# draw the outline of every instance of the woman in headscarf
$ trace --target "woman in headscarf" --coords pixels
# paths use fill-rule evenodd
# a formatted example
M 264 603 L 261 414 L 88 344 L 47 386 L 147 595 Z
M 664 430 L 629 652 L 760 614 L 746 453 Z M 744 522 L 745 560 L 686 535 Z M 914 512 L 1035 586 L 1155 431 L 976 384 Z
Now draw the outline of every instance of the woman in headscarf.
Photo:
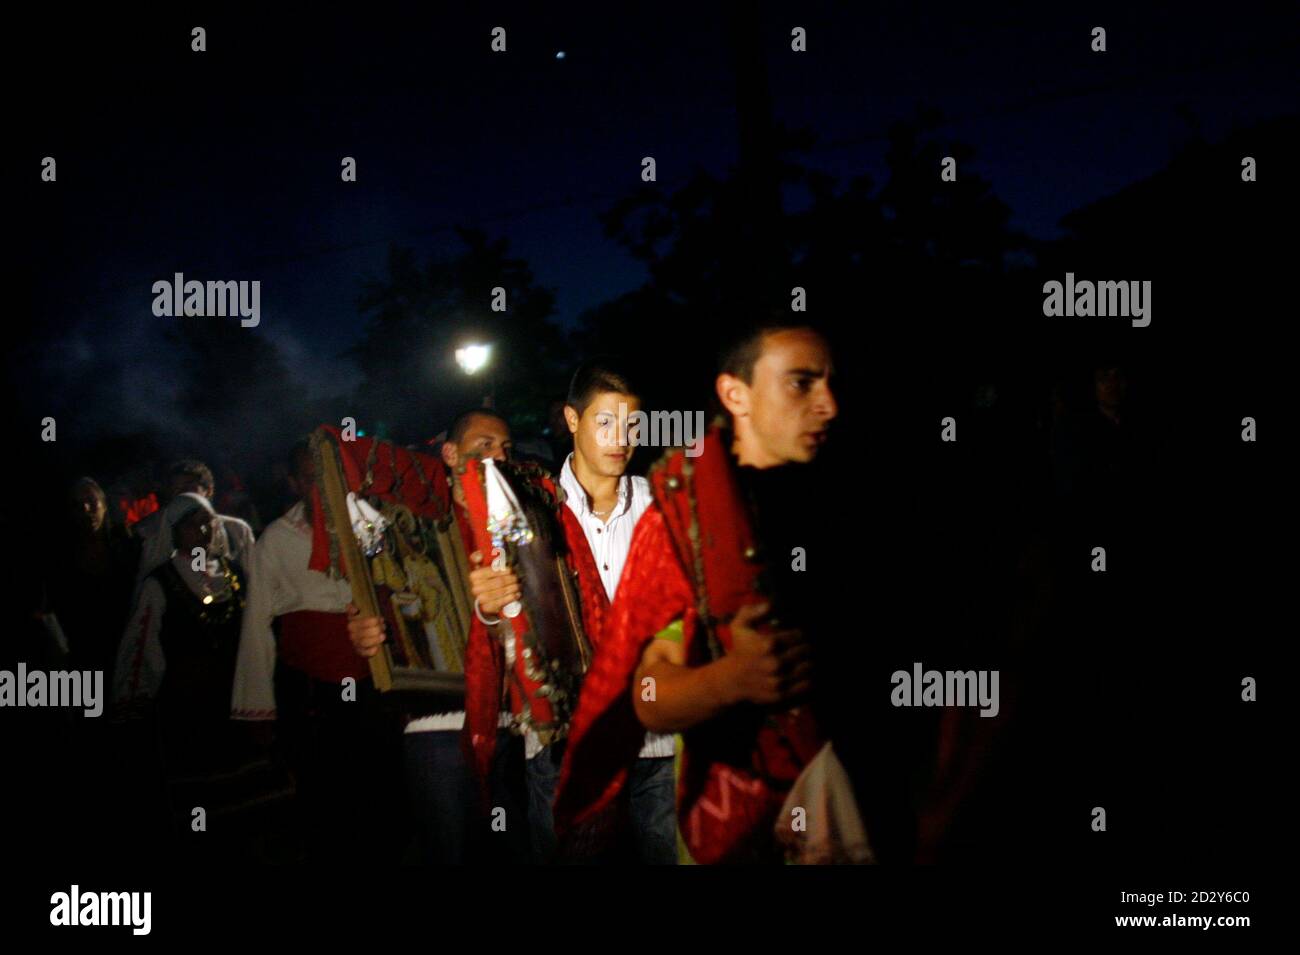
M 243 727 L 230 721 L 230 702 L 243 608 L 248 586 L 244 568 L 224 555 L 211 552 L 216 517 L 207 499 L 195 493 L 180 493 L 165 507 L 162 518 L 173 549 L 167 560 L 148 573 L 119 651 L 114 682 L 114 700 L 123 716 L 147 716 L 156 721 L 162 766 L 174 812 L 188 817 L 198 805 L 210 811 L 224 801 L 214 778 L 231 774 L 247 762 L 249 750 Z

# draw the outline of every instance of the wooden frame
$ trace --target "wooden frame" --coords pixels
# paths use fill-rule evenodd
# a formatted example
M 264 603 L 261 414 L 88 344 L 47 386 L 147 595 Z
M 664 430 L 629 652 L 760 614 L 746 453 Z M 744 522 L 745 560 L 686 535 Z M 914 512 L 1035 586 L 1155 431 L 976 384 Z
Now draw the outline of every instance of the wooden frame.
M 370 565 L 357 540 L 349 519 L 346 481 L 338 451 L 331 434 L 319 429 L 311 438 L 319 466 L 319 484 L 332 536 L 337 542 L 340 557 L 352 590 L 353 602 L 363 616 L 381 616 Z M 368 659 L 374 686 L 381 692 L 411 692 L 455 697 L 454 706 L 464 706 L 465 679 L 463 674 L 443 672 L 424 667 L 398 665 L 387 641 L 377 654 Z M 454 549 L 440 542 L 440 550 L 452 550 L 451 558 L 455 559 Z M 450 531 L 457 533 L 453 523 Z

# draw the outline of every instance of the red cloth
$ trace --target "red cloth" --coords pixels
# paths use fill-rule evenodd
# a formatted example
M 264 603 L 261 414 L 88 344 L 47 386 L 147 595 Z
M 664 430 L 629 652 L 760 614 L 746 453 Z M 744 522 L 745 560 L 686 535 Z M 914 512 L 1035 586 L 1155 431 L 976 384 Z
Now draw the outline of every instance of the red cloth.
M 339 427 L 323 424 L 320 429 L 330 434 L 339 453 L 345 480 L 346 490 L 403 504 L 417 517 L 445 518 L 450 506 L 450 492 L 445 465 L 438 456 L 421 452 L 412 452 L 391 442 L 372 438 L 358 438 L 352 441 L 342 441 Z M 309 569 L 326 572 L 330 569 L 330 530 L 325 521 L 321 501 L 320 486 L 318 481 L 312 492 L 313 544 Z M 340 566 L 337 571 L 344 573 L 346 569 Z
M 442 519 L 451 511 L 464 540 L 467 554 L 480 549 L 490 564 L 490 546 L 476 542 L 474 523 L 463 507 L 453 505 L 447 470 L 440 457 L 422 452 L 412 452 L 388 442 L 370 438 L 342 441 L 339 427 L 324 425 L 339 451 L 347 490 L 383 499 L 400 501 L 418 516 Z M 494 753 L 504 681 L 504 650 L 476 617 L 472 618 L 465 655 L 466 717 L 463 741 L 467 757 L 482 781 L 487 781 Z M 568 547 L 568 563 L 577 573 L 584 625 L 592 645 L 597 644 L 608 602 L 591 551 L 578 521 L 561 502 L 559 519 Z M 313 544 L 309 568 L 325 572 L 330 568 L 330 529 L 325 522 L 318 482 L 312 493 Z M 550 477 L 533 476 L 557 499 L 562 496 Z M 511 706 L 518 712 L 519 699 L 511 699 Z M 537 713 L 537 699 L 530 702 Z
M 754 534 L 721 431 L 713 428 L 706 437 L 702 454 L 692 461 L 678 450 L 656 466 L 650 477 L 657 505 L 640 520 L 619 589 L 574 718 L 555 807 L 556 826 L 562 833 L 599 820 L 621 790 L 644 735 L 632 707 L 633 678 L 646 644 L 672 621 L 682 619 L 688 666 L 700 666 L 714 658 L 701 617 L 708 614 L 719 653 L 731 650 L 730 619 L 742 605 L 765 602 L 757 583 L 762 564 L 753 559 Z M 763 716 L 756 708 L 736 709 L 755 718 L 727 726 L 729 736 L 720 739 L 716 727 L 705 724 L 683 733 L 682 769 L 678 783 L 679 829 L 693 858 L 700 863 L 737 861 L 763 855 L 787 790 L 824 742 L 807 707 Z
M 634 713 L 631 681 L 648 640 L 676 619 L 683 619 L 686 633 L 694 632 L 697 618 L 692 587 L 674 551 L 661 510 L 652 506 L 638 522 L 613 606 L 609 610 L 593 664 L 585 679 L 571 728 L 554 810 L 557 830 L 571 830 L 597 821 L 620 792 L 643 743 L 645 731 Z
M 466 652 L 466 716 L 463 739 L 464 751 L 480 782 L 486 788 L 494 755 L 505 677 L 504 648 L 476 616 L 472 619 Z M 532 475 L 557 502 L 558 518 L 567 547 L 566 563 L 576 574 L 584 629 L 593 646 L 597 644 L 609 603 L 584 531 L 568 507 L 559 500 L 562 496 L 552 478 Z M 456 508 L 462 529 L 469 539 L 466 549 L 483 554 L 483 566 L 489 566 L 494 555 L 486 525 L 486 501 L 477 461 L 470 461 L 461 484 L 469 510 Z M 519 714 L 526 699 L 537 722 L 550 723 L 556 716 L 549 699 L 535 695 L 540 685 L 528 677 L 522 658 L 517 657 L 507 700 L 512 713 Z M 525 632 L 529 625 L 526 611 L 509 621 L 517 636 Z
M 346 614 L 304 610 L 281 615 L 277 618 L 279 629 L 278 653 L 282 662 L 318 680 L 339 684 L 347 676 L 359 681 L 369 676 L 368 661 L 358 657 L 349 640 Z
M 145 497 L 133 500 L 126 498 L 122 498 L 119 503 L 124 516 L 124 523 L 128 528 L 146 516 L 159 510 L 159 505 L 156 494 L 151 493 Z

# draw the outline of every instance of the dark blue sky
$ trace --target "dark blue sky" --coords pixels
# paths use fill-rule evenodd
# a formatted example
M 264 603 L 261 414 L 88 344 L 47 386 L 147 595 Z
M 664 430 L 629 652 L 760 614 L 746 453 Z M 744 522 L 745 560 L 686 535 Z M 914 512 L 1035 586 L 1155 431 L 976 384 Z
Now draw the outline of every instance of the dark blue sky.
M 51 383 L 88 366 L 121 365 L 157 348 L 160 321 L 149 313 L 151 282 L 181 270 L 195 277 L 261 279 L 264 333 L 282 346 L 296 371 L 319 383 L 339 384 L 349 372 L 337 357 L 362 328 L 354 303 L 363 277 L 381 274 L 390 241 L 431 252 L 451 248 L 453 224 L 474 225 L 504 237 L 558 296 L 558 319 L 571 324 L 582 310 L 638 286 L 643 267 L 604 236 L 596 216 L 639 186 L 640 158 L 654 155 L 663 187 L 684 183 L 698 168 L 722 175 L 736 159 L 735 79 L 727 19 L 717 7 L 657 5 L 618 15 L 574 7 L 447 14 L 432 10 L 343 20 L 307 13 L 286 24 L 259 15 L 84 24 L 85 33 L 30 33 L 35 49 L 76 80 L 24 102 L 30 154 L 59 157 L 58 196 L 37 192 L 33 201 L 36 293 L 48 328 L 33 359 Z M 1013 226 L 1051 237 L 1062 214 L 1156 172 L 1197 132 L 1208 139 L 1293 109 L 1294 26 L 1256 16 L 1189 17 L 1180 5 L 1152 5 L 1139 12 L 1015 10 L 925 14 L 909 3 L 863 13 L 850 4 L 767 7 L 762 37 L 776 119 L 817 136 L 807 163 L 844 181 L 863 172 L 883 182 L 884 130 L 926 103 L 952 118 L 938 133 L 976 147 L 976 169 L 1013 210 Z M 136 400 L 143 410 L 166 394 L 166 372 L 158 369 Z M 189 52 L 189 27 L 207 22 L 209 53 Z M 508 53 L 489 52 L 489 30 L 500 23 L 508 30 Z M 358 160 L 359 182 L 341 184 L 338 163 L 345 154 Z M 789 29 L 807 28 L 809 52 L 789 52 Z M 1108 53 L 1088 50 L 1093 25 L 1108 28 Z

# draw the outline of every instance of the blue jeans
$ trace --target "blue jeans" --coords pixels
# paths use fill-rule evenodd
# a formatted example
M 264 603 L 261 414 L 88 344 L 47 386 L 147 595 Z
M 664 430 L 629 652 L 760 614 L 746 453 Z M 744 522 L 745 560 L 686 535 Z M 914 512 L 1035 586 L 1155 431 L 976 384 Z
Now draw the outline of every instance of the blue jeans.
M 553 814 L 553 804 L 566 742 L 562 740 L 543 748 L 537 755 L 527 761 L 526 773 L 528 792 L 528 816 L 532 841 L 533 863 L 546 864 L 555 861 L 558 840 L 555 833 Z
M 674 763 L 674 757 L 637 758 L 630 771 L 627 786 L 628 790 L 631 837 L 637 860 L 649 865 L 675 865 L 677 861 L 677 826 Z
M 480 861 L 504 864 L 527 862 L 530 849 L 525 801 L 527 797 L 522 788 L 522 741 L 504 731 L 499 731 L 490 787 L 493 808 L 505 809 L 505 830 L 493 830 L 491 817 L 485 819 L 479 808 L 479 799 L 472 773 L 463 756 L 460 730 L 440 730 L 403 734 L 410 803 L 420 836 L 421 864 L 454 865 Z

